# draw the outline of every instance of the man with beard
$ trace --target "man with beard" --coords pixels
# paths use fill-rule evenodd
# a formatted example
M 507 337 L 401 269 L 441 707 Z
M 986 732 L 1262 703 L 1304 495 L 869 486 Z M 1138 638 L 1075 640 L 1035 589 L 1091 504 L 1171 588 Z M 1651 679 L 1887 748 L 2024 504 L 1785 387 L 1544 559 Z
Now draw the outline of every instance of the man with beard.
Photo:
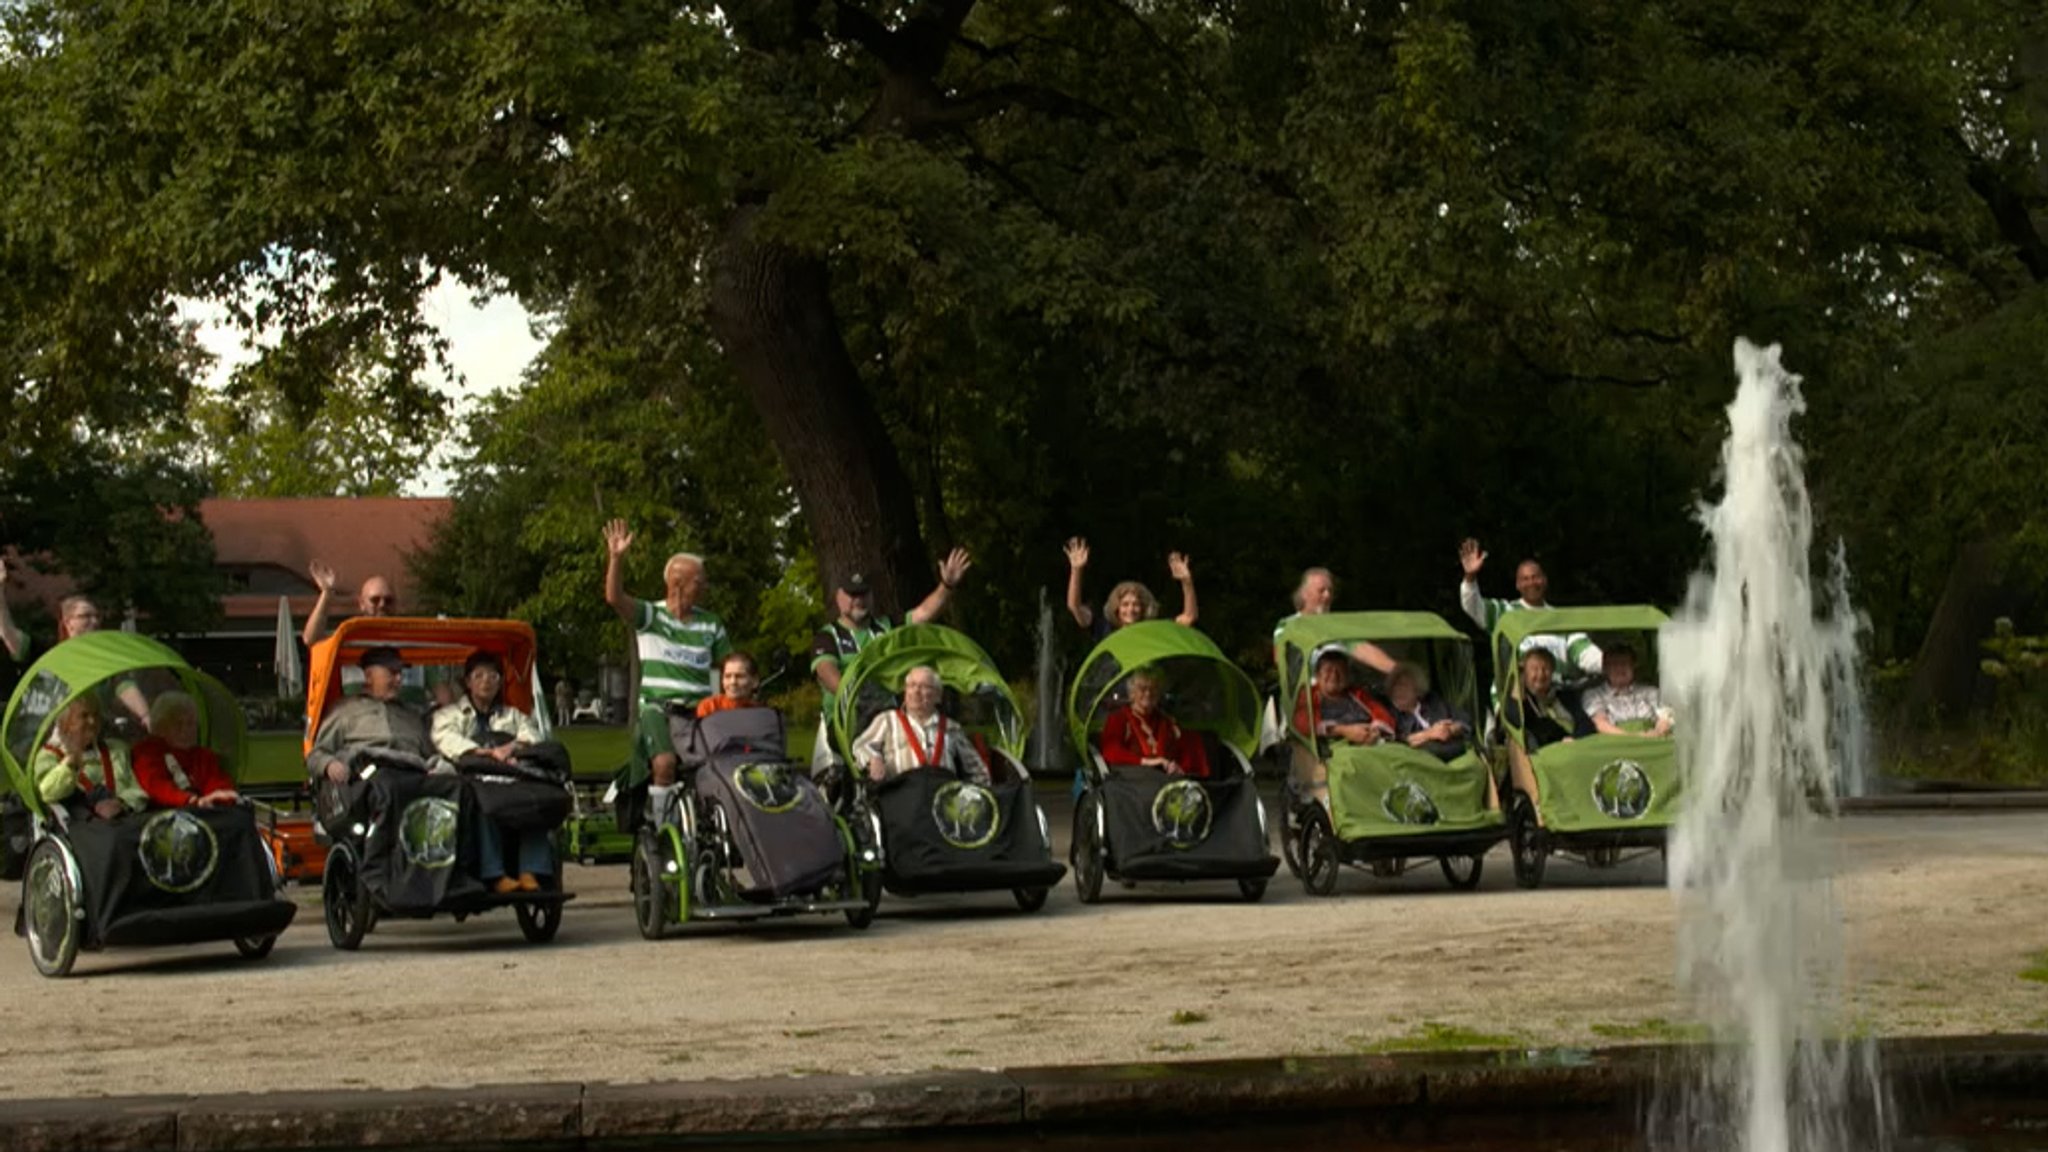
M 894 627 L 888 617 L 872 614 L 872 593 L 864 574 L 855 572 L 840 581 L 833 594 L 837 617 L 815 633 L 811 669 L 821 691 L 820 723 L 812 757 L 813 771 L 821 770 L 835 762 L 827 729 L 843 674 L 843 665 L 876 637 Z M 939 585 L 906 615 L 910 624 L 922 624 L 936 618 L 944 610 L 972 561 L 966 549 L 954 548 L 939 566 Z

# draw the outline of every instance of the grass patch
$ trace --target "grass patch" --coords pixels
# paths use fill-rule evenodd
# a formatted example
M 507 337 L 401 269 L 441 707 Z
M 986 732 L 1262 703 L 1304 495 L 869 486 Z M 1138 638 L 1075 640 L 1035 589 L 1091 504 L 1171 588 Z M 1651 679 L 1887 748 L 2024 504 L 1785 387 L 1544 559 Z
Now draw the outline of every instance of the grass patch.
M 298 784 L 306 778 L 300 733 L 268 731 L 248 734 L 249 764 L 240 777 L 245 784 Z M 632 733 L 629 728 L 581 725 L 555 730 L 555 736 L 568 752 L 578 775 L 607 773 L 626 761 L 630 754 Z M 787 733 L 790 755 L 800 763 L 808 763 L 815 727 Z
M 950 1048 L 943 1050 L 942 1055 L 949 1057 L 956 1058 L 975 1056 L 979 1054 L 978 1050 L 970 1048 Z
M 1589 1032 L 1604 1039 L 1623 1041 L 1646 1041 L 1680 1043 L 1693 1043 L 1706 1041 L 1711 1033 L 1705 1026 L 1693 1023 L 1674 1023 L 1659 1016 L 1632 1023 L 1595 1023 L 1588 1025 Z
M 1179 1010 L 1171 1014 L 1170 1023 L 1176 1026 L 1184 1026 L 1202 1023 L 1209 1020 L 1208 1014 L 1204 1012 L 1188 1010 Z
M 1195 1051 L 1196 1045 L 1191 1043 L 1154 1043 L 1148 1046 L 1148 1051 L 1153 1053 L 1170 1054 L 1177 1054 Z
M 2020 978 L 2031 982 L 2042 983 L 2048 983 L 2048 952 L 2033 953 L 2029 965 L 2020 972 Z
M 1350 1041 L 1354 1050 L 1367 1053 L 1428 1051 L 1451 1051 L 1478 1048 L 1518 1047 L 1521 1038 L 1513 1034 L 1486 1033 L 1456 1025 L 1433 1021 L 1424 1021 L 1408 1035 L 1373 1041 Z

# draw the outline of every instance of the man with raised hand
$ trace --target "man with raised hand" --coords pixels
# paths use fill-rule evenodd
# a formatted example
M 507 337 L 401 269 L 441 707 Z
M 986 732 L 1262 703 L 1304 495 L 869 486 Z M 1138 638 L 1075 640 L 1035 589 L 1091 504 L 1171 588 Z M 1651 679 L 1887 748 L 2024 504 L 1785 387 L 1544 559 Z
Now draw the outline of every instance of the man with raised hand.
M 309 650 L 326 632 L 326 617 L 337 582 L 337 574 L 332 567 L 316 559 L 310 565 L 310 575 L 320 593 L 302 631 L 301 638 Z M 397 599 L 389 581 L 381 575 L 372 575 L 363 582 L 357 593 L 357 615 L 377 617 L 397 614 Z
M 1533 558 L 1523 560 L 1516 569 L 1517 600 L 1486 598 L 1481 595 L 1477 578 L 1488 556 L 1476 539 L 1468 538 L 1460 545 L 1460 561 L 1463 577 L 1460 588 L 1460 604 L 1467 615 L 1490 636 L 1503 614 L 1513 611 L 1553 608 L 1547 600 L 1547 576 L 1541 564 Z M 1602 675 L 1602 653 L 1587 634 L 1580 632 L 1566 636 L 1540 635 L 1527 638 L 1521 648 L 1541 647 L 1550 651 L 1558 668 L 1575 670 L 1572 679 L 1579 682 Z
M 698 703 L 716 691 L 715 671 L 732 647 L 722 619 L 696 603 L 707 586 L 703 558 L 689 553 L 672 554 L 664 568 L 665 598 L 659 602 L 640 601 L 624 592 L 621 564 L 635 537 L 623 519 L 613 519 L 603 527 L 608 556 L 604 589 L 606 600 L 634 632 L 640 666 L 636 758 L 649 765 L 649 814 L 657 823 L 662 819 L 676 775 L 678 756 L 669 722 L 671 713 L 693 716 Z

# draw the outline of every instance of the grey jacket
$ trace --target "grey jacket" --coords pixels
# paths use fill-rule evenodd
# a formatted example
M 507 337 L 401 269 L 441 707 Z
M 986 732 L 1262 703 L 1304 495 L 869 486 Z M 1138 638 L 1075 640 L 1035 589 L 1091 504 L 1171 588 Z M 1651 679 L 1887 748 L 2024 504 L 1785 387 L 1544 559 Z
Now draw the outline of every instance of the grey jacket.
M 435 756 L 423 718 L 402 703 L 381 701 L 367 696 L 359 696 L 345 700 L 332 710 L 322 722 L 305 763 L 310 778 L 321 777 L 327 762 L 336 758 L 348 764 L 353 753 L 369 747 L 388 747 L 414 755 L 424 762 Z

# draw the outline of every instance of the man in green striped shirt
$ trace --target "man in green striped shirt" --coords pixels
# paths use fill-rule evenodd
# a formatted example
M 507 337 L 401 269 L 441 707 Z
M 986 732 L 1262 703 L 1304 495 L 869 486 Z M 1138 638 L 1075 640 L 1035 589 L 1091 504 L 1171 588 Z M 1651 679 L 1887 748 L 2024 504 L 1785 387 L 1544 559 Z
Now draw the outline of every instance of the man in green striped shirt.
M 1547 576 L 1539 561 L 1524 559 L 1516 569 L 1516 587 L 1520 598 L 1514 601 L 1481 596 L 1477 578 L 1487 556 L 1475 539 L 1467 538 L 1460 546 L 1460 561 L 1463 577 L 1460 588 L 1460 604 L 1468 616 L 1489 636 L 1503 614 L 1511 611 L 1553 608 L 1547 601 Z M 1564 636 L 1538 635 L 1525 638 L 1520 650 L 1524 652 L 1535 646 L 1549 650 L 1559 676 L 1569 682 L 1580 682 L 1602 676 L 1603 658 L 1600 650 L 1586 633 L 1579 632 Z
M 678 758 L 669 723 L 671 712 L 694 714 L 695 705 L 718 689 L 716 669 L 732 648 L 722 619 L 695 603 L 707 585 L 702 558 L 682 552 L 669 558 L 664 570 L 665 600 L 658 602 L 641 601 L 624 593 L 621 561 L 634 537 L 624 520 L 614 519 L 604 527 L 608 558 L 605 581 L 605 599 L 635 633 L 640 669 L 639 706 L 635 759 L 647 763 L 650 774 L 649 811 L 659 820 L 675 777 Z

